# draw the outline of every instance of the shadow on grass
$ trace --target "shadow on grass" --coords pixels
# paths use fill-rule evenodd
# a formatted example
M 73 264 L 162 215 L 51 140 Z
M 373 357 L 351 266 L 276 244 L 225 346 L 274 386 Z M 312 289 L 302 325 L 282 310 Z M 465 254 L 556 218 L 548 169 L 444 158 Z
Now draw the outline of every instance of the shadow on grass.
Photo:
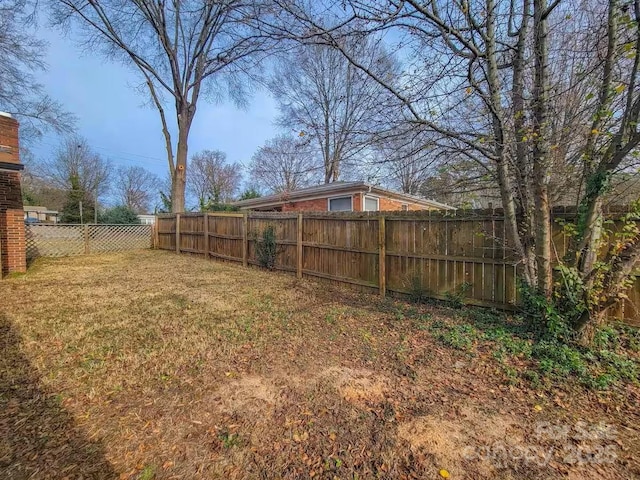
M 0 315 L 0 478 L 6 479 L 49 478 L 63 478 L 112 479 L 118 477 L 105 457 L 102 445 L 87 438 L 74 423 L 74 419 L 61 405 L 59 399 L 41 388 L 39 374 L 22 352 L 20 335 L 4 314 Z

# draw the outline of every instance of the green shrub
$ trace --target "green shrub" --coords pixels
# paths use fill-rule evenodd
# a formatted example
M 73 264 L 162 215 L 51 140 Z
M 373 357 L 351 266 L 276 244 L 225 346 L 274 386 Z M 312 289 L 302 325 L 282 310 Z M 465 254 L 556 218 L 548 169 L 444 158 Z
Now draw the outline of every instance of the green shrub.
M 120 205 L 106 210 L 100 217 L 100 223 L 107 224 L 139 224 L 140 222 L 136 214 L 133 210 L 126 206 Z
M 256 254 L 259 265 L 270 270 L 274 268 L 278 251 L 277 247 L 275 229 L 272 225 L 268 225 L 263 231 L 260 237 L 255 236 L 256 246 Z
M 523 316 L 512 316 L 482 308 L 465 307 L 454 319 L 434 318 L 409 308 L 403 312 L 416 330 L 427 330 L 443 345 L 466 352 L 489 352 L 500 365 L 507 381 L 513 385 L 517 381 L 526 381 L 536 388 L 553 388 L 570 383 L 582 385 L 592 389 L 601 390 L 627 383 L 638 384 L 640 373 L 640 330 L 629 326 L 610 324 L 596 331 L 591 346 L 583 346 L 575 341 L 570 329 L 559 314 L 537 295 L 532 295 L 526 298 L 534 318 Z
M 423 303 L 429 299 L 429 291 L 424 285 L 422 277 L 419 273 L 414 273 L 409 277 L 407 288 L 411 301 L 415 303 Z
M 472 326 L 468 324 L 458 324 L 442 328 L 437 332 L 436 337 L 444 344 L 459 350 L 468 351 L 472 350 L 473 345 L 478 336 L 477 330 Z
M 445 295 L 445 300 L 449 306 L 453 308 L 460 309 L 464 306 L 464 301 L 467 292 L 471 289 L 472 286 L 473 285 L 467 282 L 463 282 L 462 284 L 452 291 L 446 292 Z

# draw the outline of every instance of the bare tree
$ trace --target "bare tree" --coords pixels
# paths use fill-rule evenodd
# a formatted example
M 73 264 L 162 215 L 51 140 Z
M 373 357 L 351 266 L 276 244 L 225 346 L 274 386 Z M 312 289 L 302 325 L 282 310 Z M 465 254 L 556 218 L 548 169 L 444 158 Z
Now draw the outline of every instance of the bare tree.
M 419 191 L 421 196 L 434 199 L 458 208 L 486 208 L 499 207 L 501 199 L 499 190 L 493 177 L 489 175 L 473 161 L 466 159 L 448 159 L 445 163 L 429 173 L 421 184 Z
M 376 154 L 368 168 L 379 171 L 388 185 L 408 194 L 416 195 L 421 193 L 421 186 L 424 182 L 436 169 L 442 161 L 434 147 L 425 136 L 416 131 L 396 128 L 393 134 L 388 134 L 376 143 L 375 150 Z
M 274 1 L 291 15 L 278 31 L 295 31 L 297 38 L 322 42 L 341 52 L 351 65 L 366 73 L 398 101 L 413 127 L 437 134 L 437 146 L 465 157 L 486 169 L 496 181 L 505 215 L 507 229 L 526 284 L 552 302 L 552 227 L 549 207 L 552 172 L 565 166 L 578 166 L 572 171 L 580 173 L 577 200 L 579 205 L 573 259 L 562 266 L 575 279 L 577 304 L 569 319 L 580 332 L 619 299 L 640 257 L 640 233 L 630 226 L 631 233 L 612 250 L 607 245 L 602 204 L 614 174 L 624 168 L 637 152 L 640 141 L 640 88 L 637 81 L 640 52 L 640 1 L 575 2 L 536 0 L 470 2 L 346 0 L 341 8 L 337 2 Z M 345 47 L 345 32 L 358 37 L 371 32 L 387 32 L 404 61 L 402 80 L 390 81 Z M 609 250 L 603 262 L 595 261 L 602 250 Z
M 308 136 L 316 146 L 324 166 L 324 183 L 340 180 L 344 164 L 357 159 L 371 144 L 375 122 L 383 107 L 380 103 L 383 93 L 378 85 L 360 70 L 352 65 L 338 52 L 322 44 L 311 43 L 300 45 L 291 51 L 288 56 L 278 62 L 275 74 L 270 83 L 270 88 L 278 102 L 281 113 L 280 125 L 297 128 L 303 136 Z M 343 48 L 362 59 L 367 66 L 381 75 L 393 75 L 393 64 L 375 41 L 346 39 Z
M 218 98 L 223 95 L 222 82 L 227 81 L 229 96 L 240 102 L 244 97 L 243 81 L 245 74 L 259 59 L 255 56 L 267 50 L 266 39 L 257 35 L 251 26 L 251 20 L 260 14 L 263 5 L 259 2 L 246 2 L 242 0 L 229 0 L 221 2 L 189 0 L 162 2 L 147 0 L 49 0 L 53 3 L 55 22 L 64 25 L 70 21 L 80 26 L 84 35 L 84 47 L 97 49 L 110 58 L 133 66 L 141 75 L 151 103 L 158 111 L 162 127 L 172 181 L 172 211 L 177 212 L 184 211 L 184 203 L 189 134 L 201 95 L 206 94 Z M 172 123 L 167 108 L 173 111 L 177 132 L 177 142 L 172 137 Z
M 12 114 L 21 122 L 21 137 L 26 143 L 50 129 L 58 132 L 71 131 L 75 120 L 72 115 L 64 111 L 61 105 L 46 94 L 42 85 L 37 81 L 37 76 L 46 70 L 45 56 L 46 52 L 46 43 L 34 37 L 36 4 L 28 0 L 3 0 L 0 5 L 0 110 Z
M 192 195 L 196 198 L 201 209 L 206 209 L 208 205 L 222 203 L 230 201 L 238 190 L 242 179 L 242 166 L 237 163 L 230 164 L 226 162 L 226 153 L 219 151 L 204 150 L 194 155 L 191 160 L 192 164 L 189 176 L 188 187 Z
M 265 145 L 260 147 L 253 156 L 249 168 L 251 178 L 256 185 L 263 186 L 271 192 L 275 193 L 295 190 L 308 186 L 321 180 L 320 168 L 308 141 L 288 135 L 280 135 L 267 141 Z
M 47 182 L 50 186 L 67 191 L 73 188 L 72 179 L 77 179 L 78 187 L 95 202 L 101 197 L 109 192 L 110 186 L 110 173 L 112 169 L 110 162 L 91 150 L 86 140 L 81 137 L 75 136 L 64 140 L 54 155 L 50 160 L 43 161 L 34 167 L 34 174 L 39 178 Z
M 116 172 L 113 184 L 114 193 L 120 203 L 139 214 L 144 213 L 148 213 L 153 200 L 155 198 L 160 187 L 160 182 L 157 176 L 142 167 L 136 166 L 130 166 L 126 167 L 119 167 Z

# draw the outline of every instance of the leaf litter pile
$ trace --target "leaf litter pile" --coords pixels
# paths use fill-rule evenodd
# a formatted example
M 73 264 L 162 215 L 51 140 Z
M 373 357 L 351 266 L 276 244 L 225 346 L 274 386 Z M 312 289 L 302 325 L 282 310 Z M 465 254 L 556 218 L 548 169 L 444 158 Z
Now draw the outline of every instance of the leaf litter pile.
M 0 479 L 148 479 L 218 478 L 427 479 L 431 478 L 572 479 L 640 477 L 640 397 L 637 380 L 600 392 L 571 380 L 533 385 L 512 374 L 526 370 L 528 360 L 514 354 L 506 364 L 489 341 L 465 336 L 458 322 L 465 310 L 433 305 L 415 305 L 278 274 L 164 252 L 146 251 L 49 260 L 36 263 L 27 274 L 0 282 Z M 453 326 L 443 338 L 443 326 Z

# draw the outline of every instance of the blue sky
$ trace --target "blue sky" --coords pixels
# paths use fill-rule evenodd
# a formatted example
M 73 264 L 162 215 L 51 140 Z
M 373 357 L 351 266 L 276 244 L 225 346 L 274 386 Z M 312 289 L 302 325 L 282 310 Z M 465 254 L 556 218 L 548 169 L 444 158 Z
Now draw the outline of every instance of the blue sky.
M 163 177 L 167 174 L 166 152 L 157 111 L 150 107 L 142 106 L 144 98 L 133 89 L 140 82 L 134 72 L 121 65 L 83 51 L 70 38 L 62 36 L 56 31 L 41 26 L 37 35 L 50 43 L 47 54 L 48 71 L 40 78 L 47 92 L 78 118 L 77 133 L 86 138 L 94 150 L 118 165 L 140 165 Z M 278 132 L 274 125 L 277 109 L 275 102 L 265 90 L 254 92 L 247 109 L 239 109 L 230 102 L 219 104 L 208 104 L 203 98 L 198 105 L 198 111 L 190 134 L 189 149 L 190 155 L 202 149 L 217 149 L 226 152 L 228 161 L 247 164 L 256 149 Z M 37 159 L 45 159 L 56 147 L 60 138 L 49 134 L 34 146 L 33 151 Z

